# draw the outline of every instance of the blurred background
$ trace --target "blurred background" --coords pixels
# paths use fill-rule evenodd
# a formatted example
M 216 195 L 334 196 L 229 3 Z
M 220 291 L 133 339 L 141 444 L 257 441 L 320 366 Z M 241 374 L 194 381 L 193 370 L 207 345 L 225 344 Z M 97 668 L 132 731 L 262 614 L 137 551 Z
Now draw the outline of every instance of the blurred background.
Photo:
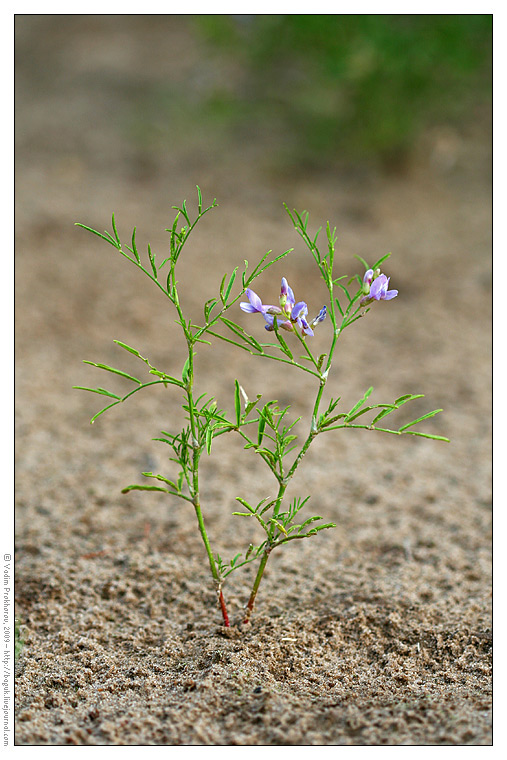
M 147 182 L 167 174 L 178 165 L 214 172 L 230 161 L 240 178 L 245 166 L 261 171 L 264 183 L 273 188 L 280 176 L 301 177 L 321 169 L 352 173 L 406 170 L 416 158 L 433 161 L 441 170 L 451 170 L 460 160 L 465 137 L 480 136 L 488 143 L 491 124 L 492 15 L 331 15 L 59 16 L 16 16 L 17 125 L 19 174 L 28 158 L 53 152 L 61 179 L 77 177 L 96 166 L 106 174 L 117 171 L 120 162 L 132 181 Z

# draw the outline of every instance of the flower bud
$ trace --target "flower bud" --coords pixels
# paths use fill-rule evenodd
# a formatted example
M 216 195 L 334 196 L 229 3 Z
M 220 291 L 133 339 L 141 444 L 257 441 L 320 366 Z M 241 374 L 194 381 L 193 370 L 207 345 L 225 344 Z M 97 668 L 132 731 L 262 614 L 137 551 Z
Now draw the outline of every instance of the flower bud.
M 373 274 L 374 274 L 372 269 L 368 269 L 365 273 L 363 279 L 363 294 L 368 295 L 370 291 L 370 286 L 373 278 Z
M 373 270 L 372 269 L 368 269 L 365 273 L 363 279 L 363 283 L 368 286 L 371 284 L 374 274 Z

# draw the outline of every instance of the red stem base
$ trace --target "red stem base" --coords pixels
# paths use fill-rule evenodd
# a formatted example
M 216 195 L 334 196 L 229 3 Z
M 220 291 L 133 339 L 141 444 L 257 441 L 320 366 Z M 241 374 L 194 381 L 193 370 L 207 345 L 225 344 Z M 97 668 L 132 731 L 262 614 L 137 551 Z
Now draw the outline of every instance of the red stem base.
M 230 627 L 230 623 L 226 607 L 224 596 L 221 588 L 219 591 L 219 602 L 222 613 L 225 628 L 226 627 Z

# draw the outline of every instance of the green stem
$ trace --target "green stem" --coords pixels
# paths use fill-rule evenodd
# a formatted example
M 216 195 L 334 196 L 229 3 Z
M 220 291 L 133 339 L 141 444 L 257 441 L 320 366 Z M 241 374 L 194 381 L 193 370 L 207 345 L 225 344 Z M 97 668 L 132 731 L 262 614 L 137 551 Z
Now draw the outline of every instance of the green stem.
M 212 551 L 205 526 L 198 494 L 194 496 L 193 503 L 198 522 L 199 528 L 203 542 L 205 546 L 209 561 L 211 571 L 214 579 L 218 585 L 220 582 L 220 577 Z
M 187 342 L 188 354 L 188 378 L 185 390 L 187 398 L 191 431 L 192 461 L 192 499 L 202 540 L 208 557 L 210 568 L 216 587 L 220 606 L 225 626 L 229 628 L 230 624 L 221 585 L 222 580 L 213 554 L 207 533 L 200 503 L 199 482 L 199 464 L 201 452 L 198 437 L 198 424 L 195 403 L 193 398 L 194 354 L 193 350 L 194 340 L 187 330 L 183 328 Z M 174 304 L 177 310 L 182 327 L 185 323 L 175 284 L 175 264 L 174 259 L 171 263 L 170 279 L 174 296 Z
M 257 593 L 271 549 L 271 547 L 265 550 L 262 557 L 254 583 L 252 589 L 248 603 L 246 607 L 245 616 L 242 624 L 249 624 L 253 610 Z
M 246 608 L 243 623 L 248 625 L 252 614 L 258 589 L 263 576 L 268 559 L 274 545 L 273 541 L 273 537 L 270 533 L 264 550 L 254 582 Z M 276 518 L 279 513 L 281 504 L 287 487 L 288 481 L 280 483 L 277 497 L 273 512 L 273 517 Z

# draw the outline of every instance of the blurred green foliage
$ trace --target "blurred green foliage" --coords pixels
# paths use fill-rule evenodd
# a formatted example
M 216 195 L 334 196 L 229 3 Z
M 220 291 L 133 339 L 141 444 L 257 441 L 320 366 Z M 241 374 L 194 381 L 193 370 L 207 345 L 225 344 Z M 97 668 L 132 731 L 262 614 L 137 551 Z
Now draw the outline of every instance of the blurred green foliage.
M 478 107 L 488 103 L 491 97 L 492 39 L 492 15 L 316 15 L 201 15 L 191 17 L 211 56 L 224 56 L 232 67 L 233 77 L 212 86 L 205 103 L 207 118 L 249 129 L 252 134 L 281 136 L 287 148 L 298 153 L 300 158 L 314 160 L 323 155 L 347 159 L 379 157 L 386 163 L 401 160 L 421 130 L 433 124 L 455 123 L 472 118 Z

